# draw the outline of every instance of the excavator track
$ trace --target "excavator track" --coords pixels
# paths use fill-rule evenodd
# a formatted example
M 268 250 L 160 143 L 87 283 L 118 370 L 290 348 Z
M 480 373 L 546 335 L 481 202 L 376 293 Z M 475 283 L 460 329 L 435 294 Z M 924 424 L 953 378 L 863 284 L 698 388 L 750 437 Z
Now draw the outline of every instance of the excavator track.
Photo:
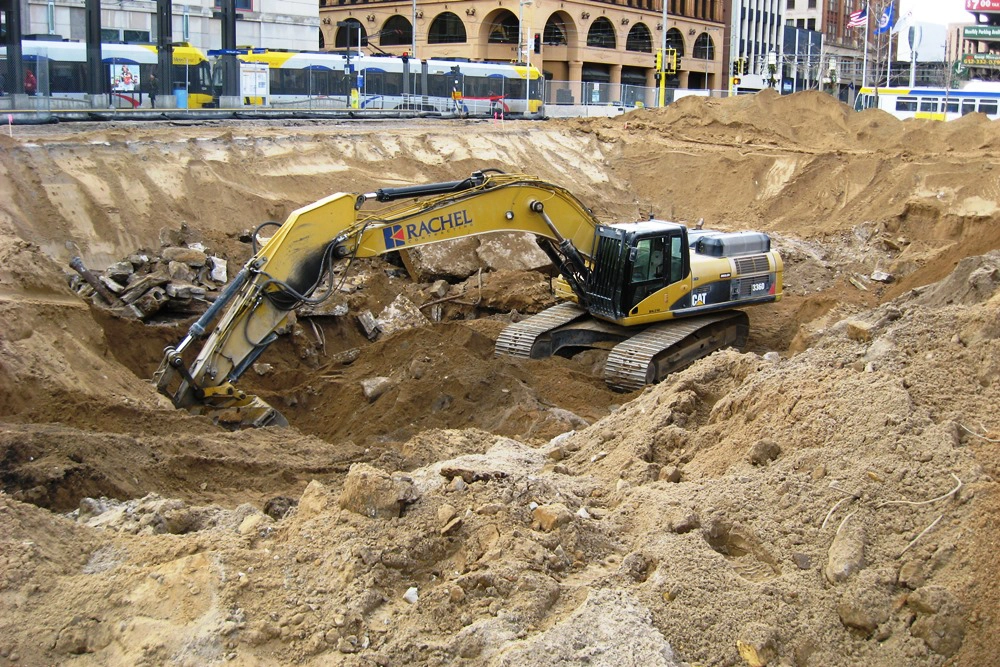
M 542 358 L 550 356 L 551 352 L 535 350 L 533 356 L 533 349 L 538 338 L 549 331 L 571 322 L 587 314 L 585 310 L 570 302 L 565 302 L 549 308 L 524 320 L 506 327 L 498 337 L 495 347 L 495 356 L 506 355 L 524 358 Z
M 608 385 L 619 390 L 632 391 L 660 381 L 670 373 L 681 369 L 696 360 L 725 347 L 742 347 L 747 341 L 749 330 L 749 320 L 746 314 L 740 311 L 724 311 L 719 313 L 680 320 L 674 320 L 651 326 L 640 333 L 620 343 L 613 348 L 606 362 L 604 376 Z
M 660 381 L 668 374 L 681 369 L 698 359 L 726 346 L 742 347 L 748 338 L 749 320 L 744 312 L 732 310 L 688 318 L 667 321 L 644 328 L 628 328 L 594 319 L 576 304 L 567 302 L 555 306 L 504 329 L 496 341 L 495 354 L 535 359 L 548 357 L 565 347 L 576 348 L 584 347 L 610 349 L 604 372 L 604 379 L 611 388 L 624 391 L 632 391 Z

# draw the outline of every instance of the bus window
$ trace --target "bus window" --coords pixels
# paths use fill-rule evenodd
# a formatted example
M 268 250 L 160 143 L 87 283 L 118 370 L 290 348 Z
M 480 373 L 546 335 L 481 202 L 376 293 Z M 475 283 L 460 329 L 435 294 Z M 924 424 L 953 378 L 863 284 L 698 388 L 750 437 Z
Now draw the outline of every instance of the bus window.
M 964 99 L 962 101 L 961 112 L 963 116 L 976 111 L 976 99 Z
M 979 102 L 979 106 L 978 110 L 983 113 L 994 117 L 997 113 L 998 107 L 996 100 L 991 100 L 981 99 Z
M 896 111 L 900 111 L 915 112 L 917 109 L 917 98 L 913 97 L 901 97 L 897 98 L 895 107 Z
M 929 112 L 936 113 L 939 109 L 939 98 L 924 98 L 920 100 L 919 109 L 922 112 Z

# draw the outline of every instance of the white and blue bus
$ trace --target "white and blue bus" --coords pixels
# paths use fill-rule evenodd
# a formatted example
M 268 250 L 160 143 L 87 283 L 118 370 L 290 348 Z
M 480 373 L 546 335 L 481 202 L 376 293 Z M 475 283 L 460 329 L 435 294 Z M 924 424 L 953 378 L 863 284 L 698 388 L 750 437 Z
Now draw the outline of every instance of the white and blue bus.
M 855 110 L 860 111 L 872 108 L 878 108 L 902 120 L 916 118 L 947 121 L 956 119 L 971 113 L 983 113 L 992 120 L 996 120 L 1000 114 L 1000 88 L 996 83 L 980 82 L 971 82 L 961 89 L 925 88 L 881 88 L 865 87 L 860 90 L 855 100 Z

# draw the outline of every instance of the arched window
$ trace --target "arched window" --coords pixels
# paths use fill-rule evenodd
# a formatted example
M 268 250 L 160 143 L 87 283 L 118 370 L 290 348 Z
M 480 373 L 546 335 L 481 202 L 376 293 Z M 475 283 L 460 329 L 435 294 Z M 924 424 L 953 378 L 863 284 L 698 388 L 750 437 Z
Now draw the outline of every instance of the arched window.
M 319 33 L 319 50 L 324 50 L 325 48 L 325 38 L 322 30 L 320 30 Z
M 587 46 L 590 47 L 613 49 L 617 47 L 614 27 L 607 18 L 601 17 L 593 22 L 587 36 Z
M 547 45 L 565 45 L 568 43 L 567 34 L 567 30 L 564 21 L 557 15 L 553 15 L 547 20 L 543 34 L 543 42 Z
M 488 41 L 490 43 L 515 44 L 517 43 L 519 31 L 518 19 L 512 12 L 503 12 L 496 15 L 490 26 Z
M 386 21 L 379 37 L 381 46 L 387 46 L 408 45 L 412 44 L 412 25 L 409 20 L 399 15 L 395 15 Z
M 652 53 L 652 36 L 648 27 L 643 23 L 638 23 L 630 29 L 626 42 L 626 51 L 632 51 L 648 53 Z
M 451 12 L 443 12 L 435 17 L 431 23 L 428 33 L 428 44 L 454 43 L 463 43 L 467 41 L 467 34 L 463 23 L 457 15 Z
M 675 49 L 678 57 L 684 56 L 684 42 L 682 33 L 677 28 L 670 28 L 667 33 L 666 38 L 666 47 L 669 49 Z
M 335 39 L 335 49 L 358 48 L 367 43 L 367 32 L 359 21 L 355 19 L 349 19 L 345 22 L 352 24 L 345 27 L 338 27 Z M 359 33 L 360 35 L 360 44 L 359 41 Z
M 693 51 L 693 57 L 699 59 L 714 60 L 715 56 L 714 49 L 714 43 L 709 34 L 702 32 L 696 40 Z

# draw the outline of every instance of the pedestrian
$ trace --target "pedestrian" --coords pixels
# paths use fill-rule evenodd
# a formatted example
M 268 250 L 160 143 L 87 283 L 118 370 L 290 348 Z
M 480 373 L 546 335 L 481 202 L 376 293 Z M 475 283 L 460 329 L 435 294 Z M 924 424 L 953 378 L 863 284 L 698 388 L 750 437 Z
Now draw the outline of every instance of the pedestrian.
M 158 82 L 155 71 L 151 71 L 147 84 L 147 88 L 151 104 L 151 108 L 155 108 L 155 102 L 157 94 Z
M 29 68 L 25 73 L 24 90 L 27 95 L 35 95 L 37 88 L 37 82 L 35 76 Z

